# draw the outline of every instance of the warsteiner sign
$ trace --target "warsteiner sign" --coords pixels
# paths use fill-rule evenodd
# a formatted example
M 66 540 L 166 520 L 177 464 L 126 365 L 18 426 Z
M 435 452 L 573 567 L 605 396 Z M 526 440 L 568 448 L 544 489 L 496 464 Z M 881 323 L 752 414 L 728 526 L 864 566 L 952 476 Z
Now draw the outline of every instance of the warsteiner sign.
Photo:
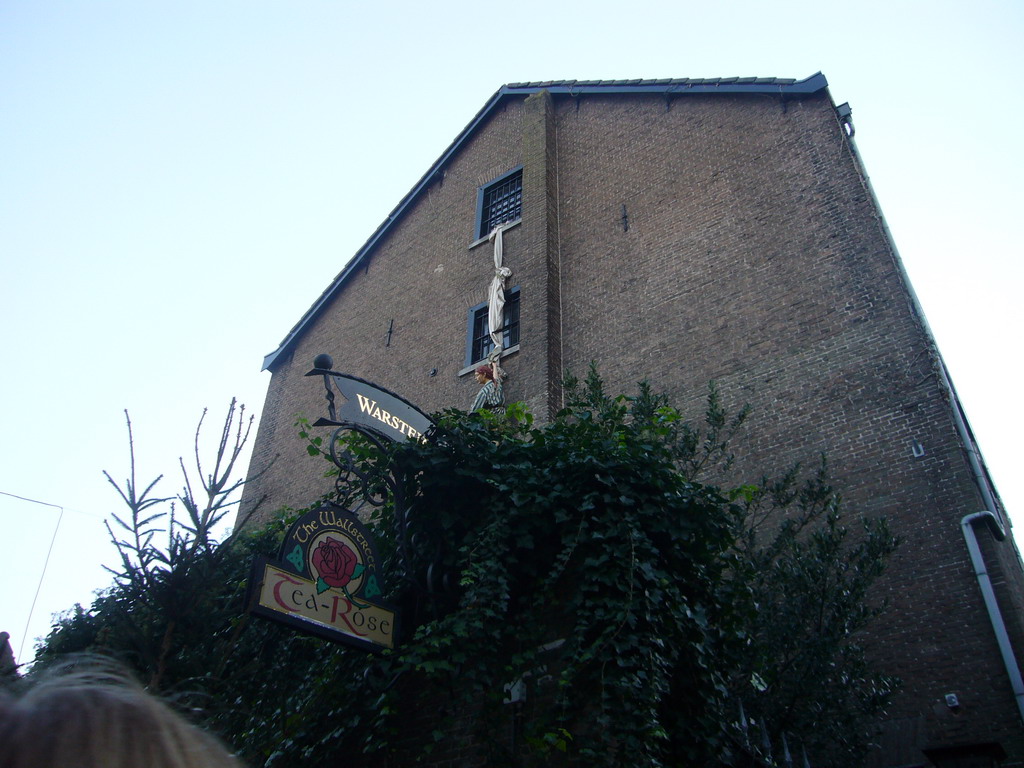
M 420 439 L 433 425 L 429 418 L 415 406 L 397 394 L 377 385 L 354 376 L 314 367 L 306 376 L 323 376 L 328 398 L 329 418 L 320 418 L 313 426 L 356 425 L 371 430 L 392 441 L 403 442 L 410 439 Z M 345 398 L 336 412 L 333 387 Z
M 253 613 L 329 639 L 337 640 L 375 651 L 394 648 L 397 626 L 397 611 L 380 599 L 382 593 L 378 572 L 378 558 L 370 533 L 354 514 L 336 505 L 328 503 L 301 516 L 292 525 L 282 545 L 278 562 L 263 557 L 255 560 L 251 577 L 249 604 Z

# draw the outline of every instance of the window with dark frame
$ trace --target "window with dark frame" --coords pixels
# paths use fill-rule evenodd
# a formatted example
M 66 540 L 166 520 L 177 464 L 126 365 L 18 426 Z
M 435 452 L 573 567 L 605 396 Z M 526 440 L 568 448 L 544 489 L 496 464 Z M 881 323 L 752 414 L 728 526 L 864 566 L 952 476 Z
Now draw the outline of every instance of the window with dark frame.
M 477 220 L 477 238 L 487 237 L 496 226 L 522 218 L 522 166 L 507 173 L 490 183 L 478 189 Z
M 469 315 L 466 366 L 485 360 L 493 349 L 493 344 L 490 334 L 488 305 L 484 303 L 470 309 Z M 518 287 L 507 291 L 505 297 L 502 347 L 506 350 L 520 343 L 520 292 Z

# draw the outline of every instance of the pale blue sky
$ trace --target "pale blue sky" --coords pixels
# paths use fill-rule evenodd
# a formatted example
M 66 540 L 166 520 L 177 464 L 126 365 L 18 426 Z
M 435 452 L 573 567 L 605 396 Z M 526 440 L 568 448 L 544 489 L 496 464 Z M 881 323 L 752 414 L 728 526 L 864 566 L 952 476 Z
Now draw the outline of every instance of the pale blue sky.
M 128 464 L 122 409 L 131 410 L 143 476 L 168 472 L 163 491 L 174 493 L 176 457 L 189 449 L 197 415 L 209 405 L 215 422 L 233 395 L 259 411 L 269 375 L 258 370 L 264 357 L 494 91 L 505 82 L 557 79 L 827 75 L 834 100 L 852 103 L 857 142 L 895 238 L 1005 502 L 1020 522 L 1022 494 L 1013 478 L 1021 459 L 1019 407 L 1022 260 L 1017 225 L 1023 164 L 1017 137 L 1024 119 L 1020 96 L 1024 2 L 714 2 L 423 2 L 361 3 L 309 0 L 88 1 L 0 0 L 0 322 L 6 361 L 1 382 L 0 490 L 66 507 L 24 650 L 49 627 L 49 617 L 109 582 L 98 563 L 111 560 L 101 520 L 118 503 L 100 470 L 122 477 Z M 20 650 L 28 610 L 58 517 L 58 510 L 0 496 L 0 520 L 5 540 L 0 622 Z

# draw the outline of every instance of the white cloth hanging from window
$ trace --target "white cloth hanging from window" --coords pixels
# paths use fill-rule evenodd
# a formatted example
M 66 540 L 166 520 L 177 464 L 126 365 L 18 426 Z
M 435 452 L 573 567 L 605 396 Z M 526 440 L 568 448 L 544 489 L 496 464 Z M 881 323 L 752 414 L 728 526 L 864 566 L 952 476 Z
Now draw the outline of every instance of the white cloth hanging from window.
M 490 334 L 494 347 L 488 358 L 492 360 L 498 360 L 503 348 L 505 292 L 505 282 L 512 275 L 512 271 L 503 265 L 503 232 L 505 225 L 498 225 L 490 234 L 488 239 L 494 243 L 494 260 L 495 272 L 488 292 L 488 318 Z

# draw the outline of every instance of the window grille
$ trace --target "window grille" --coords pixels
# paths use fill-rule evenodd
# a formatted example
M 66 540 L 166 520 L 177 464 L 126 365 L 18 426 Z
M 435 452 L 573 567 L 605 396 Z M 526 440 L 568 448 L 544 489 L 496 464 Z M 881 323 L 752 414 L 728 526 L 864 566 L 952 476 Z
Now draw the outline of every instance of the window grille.
M 520 219 L 522 211 L 522 169 L 519 168 L 500 178 L 491 184 L 480 189 L 480 197 L 478 217 L 478 237 L 486 237 L 498 225 Z

